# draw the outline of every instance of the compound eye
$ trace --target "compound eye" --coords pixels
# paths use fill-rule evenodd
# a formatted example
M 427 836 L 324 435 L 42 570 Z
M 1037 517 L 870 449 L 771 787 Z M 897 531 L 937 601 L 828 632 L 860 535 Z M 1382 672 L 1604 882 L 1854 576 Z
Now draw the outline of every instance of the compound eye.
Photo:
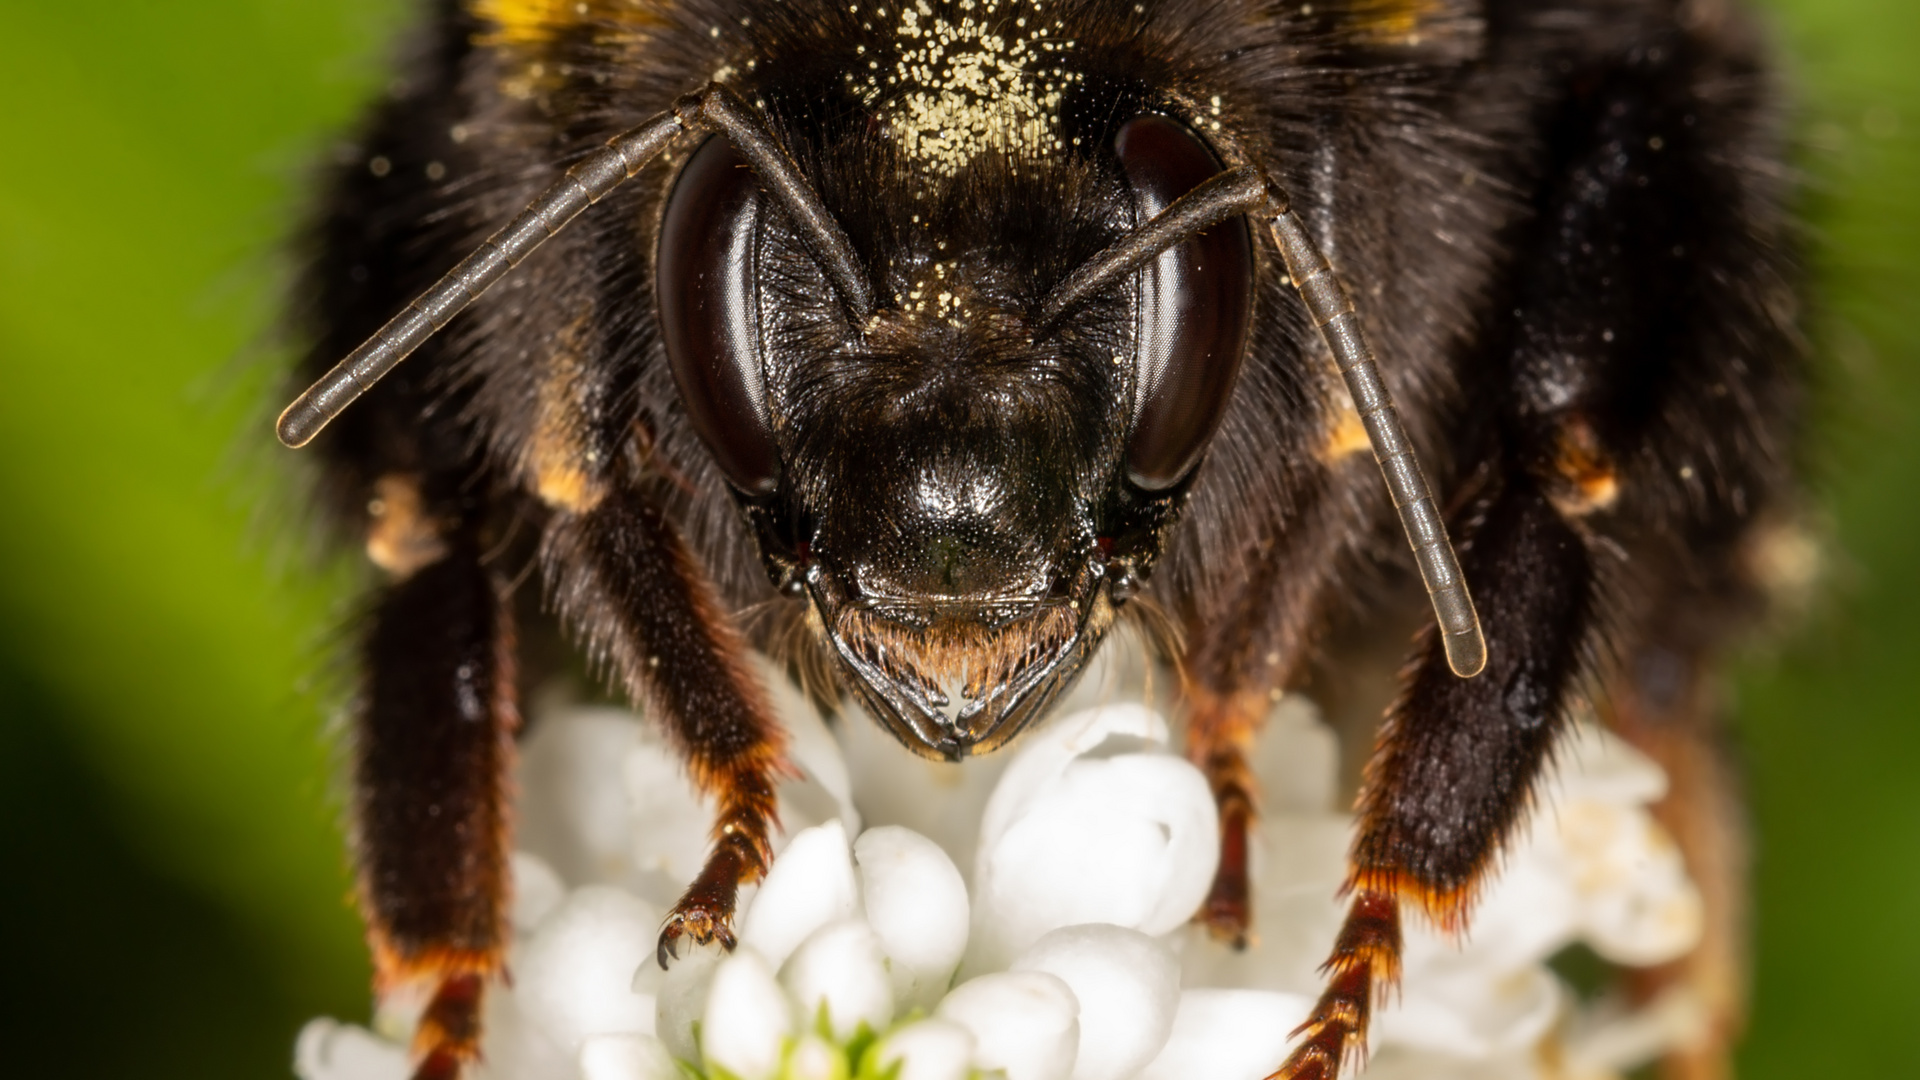
M 780 465 L 770 426 L 761 353 L 755 266 L 760 206 L 759 183 L 746 161 L 724 137 L 710 138 L 694 153 L 676 181 L 665 206 L 656 262 L 656 295 L 667 356 L 689 420 L 731 482 L 747 494 L 766 494 L 774 490 Z
M 1253 284 L 1252 248 L 1245 220 L 1237 216 L 1165 251 L 1141 271 L 1135 393 L 1127 456 L 1128 479 L 1144 490 L 1163 490 L 1182 480 L 1199 461 L 1224 414 L 1245 351 L 1252 308 Z M 1144 114 L 1127 122 L 1116 135 L 1115 148 L 1143 222 L 1201 183 L 1224 170 L 1217 158 L 1185 125 L 1162 115 Z

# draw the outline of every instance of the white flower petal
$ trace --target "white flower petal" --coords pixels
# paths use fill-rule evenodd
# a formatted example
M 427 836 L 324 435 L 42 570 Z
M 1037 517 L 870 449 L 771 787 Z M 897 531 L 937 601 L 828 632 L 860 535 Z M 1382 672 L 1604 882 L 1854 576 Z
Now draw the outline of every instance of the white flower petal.
M 1414 1051 L 1388 1046 L 1371 1058 L 1365 1074 L 1365 1080 L 1544 1080 L 1548 1077 L 1579 1076 L 1580 1080 L 1618 1080 L 1603 1074 L 1598 1077 L 1559 1072 L 1547 1073 L 1542 1070 L 1539 1052 L 1534 1049 L 1492 1056 L 1453 1056 L 1427 1051 Z
M 1340 779 L 1338 735 L 1323 721 L 1317 707 L 1301 694 L 1285 694 L 1275 706 L 1260 729 L 1251 762 L 1261 782 L 1261 810 L 1263 818 L 1291 814 L 1323 814 L 1336 810 L 1338 784 Z
M 1553 869 L 1578 896 L 1570 907 L 1577 930 L 1602 956 L 1623 964 L 1642 966 L 1668 961 L 1695 946 L 1704 927 L 1704 907 L 1672 840 L 1656 822 L 1646 807 L 1666 794 L 1666 778 L 1657 765 L 1630 744 L 1593 723 L 1576 724 L 1563 749 L 1550 812 L 1533 829 L 1538 847 L 1557 861 Z
M 790 1052 L 782 1080 L 846 1080 L 845 1054 L 818 1034 L 808 1032 L 798 1039 Z
M 529 933 L 564 901 L 567 889 L 555 870 L 539 857 L 523 851 L 516 851 L 511 854 L 512 902 L 511 920 L 516 932 Z
M 1096 750 L 1109 743 L 1164 747 L 1169 736 L 1165 720 L 1145 705 L 1120 704 L 1062 716 L 1027 735 L 1018 752 L 999 779 L 980 821 L 979 842 L 983 847 L 995 843 L 1025 809 L 1025 805 L 1053 783 L 1075 758 Z
M 779 979 L 798 1009 L 804 1027 L 810 1029 L 823 1010 L 833 1036 L 842 1042 L 852 1037 L 863 1023 L 873 1032 L 882 1032 L 893 1019 L 894 1000 L 880 940 L 865 921 L 845 920 L 825 926 L 808 937 L 782 968 Z
M 1338 898 L 1352 836 L 1352 818 L 1343 814 L 1295 814 L 1263 818 L 1252 836 L 1254 938 L 1246 950 L 1235 950 L 1213 939 L 1205 927 L 1190 926 L 1183 955 L 1183 985 L 1247 988 L 1316 996 L 1325 981 L 1319 970 L 1334 941 L 1346 909 Z
M 751 948 L 743 947 L 719 964 L 713 975 L 701 1021 L 700 1038 L 706 1062 L 729 1071 L 742 1080 L 765 1080 L 779 1070 L 784 1042 L 793 1030 L 791 1008 L 767 960 Z
M 543 1028 L 526 1015 L 514 986 L 496 982 L 486 993 L 483 1025 L 484 1039 L 482 1058 L 472 1070 L 473 1080 L 576 1080 L 576 1054 L 571 1047 L 563 1048 L 545 1033 Z M 510 956 L 509 969 L 514 970 L 515 960 Z
M 645 1035 L 628 1034 L 624 1035 L 601 1035 L 590 1037 L 582 1044 L 578 1061 L 583 1080 L 680 1080 L 681 1074 L 666 1046 L 658 1039 Z
M 1068 985 L 1056 976 L 1036 971 L 994 973 L 968 981 L 947 994 L 936 1010 L 936 1016 L 964 1027 L 975 1039 L 974 1066 L 982 1071 L 1003 1070 L 1008 1080 L 1065 1080 L 1071 1072 L 1079 1044 L 1078 1003 Z
M 562 1047 L 573 1053 L 587 1035 L 615 1033 L 653 1034 L 656 1003 L 651 995 L 633 991 L 634 974 L 641 965 L 653 965 L 660 921 L 659 913 L 630 893 L 608 886 L 587 886 L 572 893 L 525 944 L 515 963 L 515 992 L 524 1013 Z
M 974 927 L 966 971 L 995 969 L 1046 933 L 1060 927 L 1099 921 L 1161 935 L 1184 924 L 1203 900 L 1218 857 L 1217 813 L 1205 779 L 1191 764 L 1167 754 L 1127 753 L 1108 758 L 1084 757 L 1073 760 L 1025 799 L 996 841 L 983 843 L 975 879 Z
M 525 741 L 519 763 L 516 839 L 521 847 L 545 860 L 568 884 L 623 883 L 632 872 L 633 822 L 622 768 L 628 754 L 647 739 L 644 723 L 623 709 L 604 708 L 565 708 L 542 716 Z M 684 791 L 685 780 L 676 776 L 675 783 Z
M 893 1080 L 968 1080 L 975 1054 L 975 1040 L 969 1029 L 949 1020 L 930 1018 L 900 1027 L 889 1034 L 876 1052 L 882 1069 L 898 1063 L 900 1071 Z
M 1408 920 L 1405 932 L 1405 969 L 1414 980 L 1430 976 L 1447 980 L 1475 971 L 1489 978 L 1499 978 L 1544 961 L 1575 938 L 1579 906 L 1578 896 L 1564 868 L 1564 860 L 1556 844 L 1542 841 L 1543 830 L 1538 828 L 1522 832 L 1509 847 L 1504 864 L 1496 868 L 1489 887 L 1476 906 L 1465 938 L 1450 937 L 1419 917 Z
M 1699 1045 L 1702 1039 L 1711 1038 L 1713 1019 L 1710 1009 L 1694 988 L 1678 983 L 1638 1009 L 1623 1009 L 1616 999 L 1576 1017 L 1563 1038 L 1568 1076 L 1603 1077 L 1634 1071 L 1673 1047 Z
M 806 937 L 826 924 L 853 917 L 858 911 L 858 890 L 846 833 L 839 820 L 798 832 L 774 863 L 743 919 L 740 942 L 755 949 L 777 968 Z
M 1079 1044 L 1071 1080 L 1127 1080 L 1160 1052 L 1172 1028 L 1179 999 L 1179 962 L 1166 944 L 1138 931 L 1102 923 L 1067 927 L 1047 933 L 1011 965 L 1014 971 L 1044 971 L 1062 979 L 1078 1000 Z
M 658 981 L 655 1032 L 676 1058 L 688 1061 L 699 1061 L 701 1052 L 694 1032 L 706 1009 L 709 991 L 718 965 L 727 955 L 718 944 L 694 947 L 683 941 L 678 958 Z M 653 981 L 656 977 L 644 968 L 634 974 L 636 984 Z
M 1308 1016 L 1314 999 L 1303 995 L 1241 989 L 1193 989 L 1181 994 L 1173 1026 L 1165 1045 L 1139 1075 L 1139 1080 L 1260 1080 L 1274 1071 L 1286 1055 L 1293 1030 Z
M 1650 804 L 1664 798 L 1668 785 L 1667 778 L 1659 766 L 1642 752 L 1597 723 L 1589 721 L 1574 724 L 1557 749 L 1556 755 L 1559 765 L 1554 781 L 1561 798 L 1593 800 L 1621 805 Z
M 787 755 L 803 774 L 800 780 L 784 780 L 779 786 L 782 821 L 796 834 L 802 824 L 809 825 L 838 818 L 851 834 L 860 832 L 861 817 L 853 801 L 851 779 L 839 744 L 815 707 L 785 673 L 757 653 L 755 667 L 788 736 Z
M 1449 977 L 1407 978 L 1396 1008 L 1380 1009 L 1374 1024 L 1376 1041 L 1464 1057 L 1487 1058 L 1531 1048 L 1544 1036 L 1560 1012 L 1562 992 L 1558 980 L 1543 966 L 1529 966 L 1507 975 L 1481 969 L 1467 969 Z
M 899 826 L 884 826 L 865 831 L 854 844 L 867 920 L 877 934 L 888 959 L 893 990 L 903 1006 L 930 1007 L 945 991 L 967 945 L 970 909 L 965 882 L 947 854 L 931 840 Z
M 645 737 L 626 752 L 621 767 L 626 801 L 628 852 L 632 886 L 663 909 L 669 908 L 703 867 L 711 845 L 708 836 L 713 813 L 689 782 L 682 758 L 649 730 Z
M 1580 935 L 1604 958 L 1630 966 L 1646 966 L 1671 960 L 1694 948 L 1704 930 L 1704 902 L 1688 876 L 1678 848 L 1645 808 L 1583 800 L 1566 805 L 1559 816 L 1558 838 L 1568 864 L 1568 875 L 1579 890 L 1577 913 Z
M 294 1070 L 301 1080 L 407 1080 L 412 1071 L 406 1050 L 377 1036 L 363 1028 L 341 1024 L 327 1017 L 310 1021 L 302 1029 L 296 1041 Z

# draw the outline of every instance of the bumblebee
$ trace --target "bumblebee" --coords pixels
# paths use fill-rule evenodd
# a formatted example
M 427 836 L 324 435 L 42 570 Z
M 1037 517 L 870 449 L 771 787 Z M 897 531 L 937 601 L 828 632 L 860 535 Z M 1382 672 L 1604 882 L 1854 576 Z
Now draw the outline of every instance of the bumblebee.
M 1712 666 L 1761 595 L 1750 552 L 1791 507 L 1804 366 L 1779 90 L 1764 42 L 1735 0 L 437 0 L 352 158 L 327 179 L 300 293 L 310 387 L 280 418 L 281 440 L 320 455 L 320 499 L 381 572 L 366 605 L 352 751 L 358 881 L 381 990 L 425 982 L 416 1078 L 458 1077 L 477 1055 L 481 998 L 504 969 L 511 766 L 522 687 L 554 663 L 543 643 L 557 627 L 662 726 L 717 810 L 709 859 L 662 927 L 661 963 L 686 939 L 731 945 L 736 890 L 767 872 L 786 740 L 747 656 L 765 650 L 834 702 L 853 699 L 911 750 L 946 760 L 992 751 L 1038 720 L 1122 618 L 1164 621 L 1184 697 L 1185 750 L 1213 785 L 1223 854 L 1200 920 L 1230 943 L 1249 934 L 1248 843 L 1258 800 L 1246 759 L 1272 696 L 1337 663 L 1349 629 L 1381 625 L 1403 583 L 1420 580 L 1430 601 L 1364 774 L 1346 889 L 1351 909 L 1327 961 L 1325 991 L 1275 1078 L 1333 1078 L 1364 1050 L 1369 1012 L 1396 980 L 1404 915 L 1462 932 L 1573 711 L 1590 702 L 1673 773 L 1667 817 L 1703 877 L 1714 927 L 1695 957 L 1654 979 L 1687 982 L 1709 1006 L 1710 1030 L 1674 1067 L 1713 1076 L 1740 1020 L 1738 832 L 1716 743 Z M 527 562 L 544 587 L 516 589 Z

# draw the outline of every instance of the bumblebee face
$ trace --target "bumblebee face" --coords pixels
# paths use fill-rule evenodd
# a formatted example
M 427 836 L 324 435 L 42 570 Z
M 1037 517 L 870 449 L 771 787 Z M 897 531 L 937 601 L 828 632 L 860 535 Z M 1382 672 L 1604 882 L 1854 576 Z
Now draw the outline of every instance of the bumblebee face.
M 872 713 L 915 750 L 950 757 L 989 750 L 1013 735 L 1071 681 L 1113 617 L 1107 569 L 1096 534 L 1100 508 L 1093 493 L 1103 450 L 1091 433 L 1059 423 L 1072 393 L 991 395 L 985 408 L 967 381 L 969 364 L 928 376 L 921 360 L 909 368 L 928 380 L 895 403 L 872 401 L 821 441 L 831 446 L 796 461 L 800 516 L 810 524 L 803 577 L 828 643 Z
M 1183 242 L 1067 311 L 1048 315 L 1048 297 L 1074 270 L 1221 168 L 1213 154 L 1177 120 L 1146 112 L 1089 141 L 1090 152 L 1028 161 L 990 154 L 946 181 L 917 188 L 902 180 L 915 169 L 882 124 L 842 137 L 788 137 L 861 260 L 877 300 L 869 316 L 853 315 L 731 142 L 714 138 L 692 154 L 666 203 L 660 235 L 657 286 L 664 340 L 689 418 L 758 521 L 763 558 L 780 585 L 810 598 L 818 631 L 869 710 L 913 750 L 950 759 L 1000 746 L 1068 687 L 1160 550 L 1165 525 L 1219 420 L 1246 344 L 1253 278 L 1251 242 L 1238 219 Z

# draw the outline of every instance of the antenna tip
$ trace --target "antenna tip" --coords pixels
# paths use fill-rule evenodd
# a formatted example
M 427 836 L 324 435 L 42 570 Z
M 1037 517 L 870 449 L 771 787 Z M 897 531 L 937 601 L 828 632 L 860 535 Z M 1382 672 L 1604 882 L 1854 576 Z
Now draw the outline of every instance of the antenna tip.
M 287 448 L 298 449 L 306 445 L 324 425 L 324 421 L 316 422 L 312 410 L 302 407 L 305 403 L 304 397 L 285 408 L 277 420 L 275 427 L 277 437 Z
M 1487 651 L 1484 638 L 1476 619 L 1475 625 L 1462 633 L 1443 633 L 1443 642 L 1449 666 L 1455 675 L 1463 679 L 1475 677 L 1484 670 L 1487 660 Z

